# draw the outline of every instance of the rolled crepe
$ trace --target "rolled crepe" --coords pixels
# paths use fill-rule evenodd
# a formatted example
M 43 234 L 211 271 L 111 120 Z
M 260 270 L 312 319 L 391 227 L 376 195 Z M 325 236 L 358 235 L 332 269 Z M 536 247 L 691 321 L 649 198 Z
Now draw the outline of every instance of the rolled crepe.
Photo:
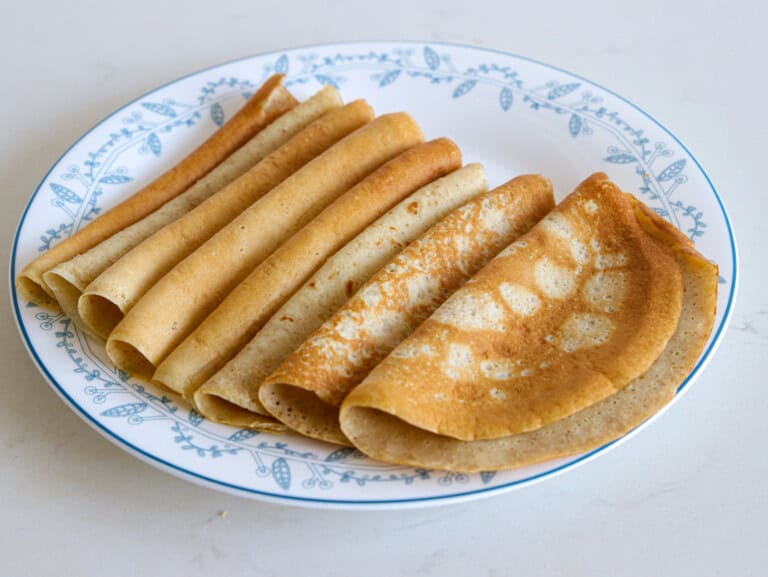
M 409 196 L 367 228 L 330 258 L 270 319 L 245 348 L 194 393 L 194 405 L 207 418 L 235 426 L 272 430 L 286 430 L 284 426 L 267 413 L 258 398 L 258 390 L 263 380 L 293 351 L 342 305 L 389 260 L 444 216 L 487 189 L 485 172 L 480 164 L 470 164 L 422 188 Z
M 264 261 L 226 297 L 224 301 L 158 367 L 153 380 L 191 399 L 197 388 L 240 351 L 275 311 L 330 256 L 403 198 L 436 179 L 459 168 L 461 164 L 461 152 L 450 139 L 440 138 L 411 148 L 380 167 L 338 198 Z
M 269 154 L 284 144 L 309 124 L 331 110 L 341 107 L 343 103 L 338 91 L 328 84 L 324 89 L 278 118 L 259 132 L 209 173 L 183 192 L 144 218 L 118 232 L 90 249 L 60 264 L 43 274 L 43 280 L 52 291 L 63 311 L 81 328 L 87 328 L 83 323 L 78 310 L 78 300 L 86 287 L 106 269 L 132 248 L 159 230 L 187 213 L 222 188 L 240 176 Z M 106 340 L 108 331 L 98 334 Z
M 661 353 L 643 373 L 609 396 L 557 420 L 542 419 L 542 425 L 526 432 L 479 440 L 459 439 L 442 433 L 443 425 L 433 427 L 414 415 L 414 410 L 401 411 L 391 400 L 406 391 L 416 407 L 423 400 L 421 383 L 416 385 L 414 379 L 398 380 L 405 369 L 416 361 L 434 369 L 434 364 L 424 357 L 424 352 L 431 354 L 429 336 L 446 324 L 432 318 L 402 344 L 358 387 L 346 399 L 341 410 L 341 427 L 359 449 L 376 459 L 422 467 L 466 471 L 507 469 L 592 450 L 620 437 L 658 411 L 673 398 L 677 389 L 694 367 L 706 343 L 715 319 L 718 268 L 695 251 L 691 242 L 654 213 L 634 199 L 629 199 L 641 228 L 655 240 L 662 250 L 672 255 L 682 275 L 683 295 L 681 310 L 675 317 L 676 327 Z M 462 394 L 466 402 L 459 408 L 452 397 L 456 390 L 453 383 L 433 373 L 430 381 L 447 384 L 439 398 L 430 384 L 430 408 L 439 407 L 435 412 L 445 414 L 444 405 L 453 405 L 457 412 L 472 414 L 482 423 L 501 418 L 496 411 L 477 411 L 478 402 L 482 404 L 490 395 L 494 403 L 519 398 L 522 404 L 527 387 L 509 391 L 502 385 L 489 390 L 483 386 L 464 386 L 473 395 Z M 579 383 L 568 380 L 568 388 L 575 388 Z M 551 397 L 547 402 L 554 408 L 557 399 Z M 561 346 L 565 341 L 559 340 L 553 347 Z M 546 349 L 549 342 L 537 343 Z M 509 253 L 501 259 L 517 257 Z M 504 307 L 503 295 L 497 301 Z M 536 372 L 528 377 L 535 382 Z M 508 313 L 518 315 L 513 307 Z M 601 314 L 607 305 L 600 305 Z M 476 367 L 483 372 L 482 364 Z
M 320 117 L 244 174 L 185 215 L 157 232 L 137 246 L 104 272 L 87 287 L 79 301 L 78 308 L 84 323 L 105 339 L 124 316 L 143 295 L 171 269 L 244 211 L 248 207 L 315 157 L 372 119 L 373 111 L 364 101 L 358 100 Z
M 415 121 L 404 112 L 382 116 L 351 134 L 314 159 L 260 199 L 173 269 L 145 294 L 112 332 L 107 342 L 107 353 L 119 368 L 141 376 L 151 377 L 156 367 L 221 301 L 241 281 L 265 258 L 345 191 L 385 162 L 423 140 L 423 134 Z
M 397 256 L 368 282 L 265 380 L 259 392 L 259 398 L 266 409 L 281 422 L 307 436 L 341 444 L 349 444 L 338 425 L 338 408 L 346 395 L 367 375 L 370 370 L 439 306 L 445 299 L 510 242 L 526 232 L 553 207 L 552 184 L 540 176 L 519 176 L 498 188 L 474 199 L 450 214 Z
M 143 218 L 182 192 L 212 170 L 223 160 L 276 118 L 298 103 L 282 85 L 283 74 L 271 76 L 242 109 L 201 145 L 175 166 L 123 202 L 108 211 L 79 231 L 42 254 L 24 268 L 16 280 L 17 289 L 23 298 L 41 305 L 57 307 L 53 294 L 42 278 L 43 274 L 55 266 L 89 249 L 135 222 Z

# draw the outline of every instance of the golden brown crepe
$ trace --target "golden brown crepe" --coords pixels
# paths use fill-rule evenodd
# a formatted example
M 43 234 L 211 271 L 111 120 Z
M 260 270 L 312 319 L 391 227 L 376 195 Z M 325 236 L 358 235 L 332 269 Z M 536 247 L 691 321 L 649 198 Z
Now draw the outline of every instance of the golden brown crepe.
M 371 120 L 374 112 L 365 101 L 359 100 L 324 115 L 312 123 L 240 177 L 185 215 L 157 232 L 125 255 L 89 285 L 80 299 L 78 308 L 83 321 L 95 332 L 106 337 L 123 317 L 148 290 L 176 265 L 236 218 L 247 208 L 310 161 Z
M 43 280 L 51 290 L 65 314 L 80 327 L 93 332 L 83 321 L 78 310 L 78 301 L 84 290 L 105 270 L 131 249 L 156 232 L 186 214 L 221 189 L 242 175 L 265 157 L 283 145 L 308 125 L 331 110 L 341 107 L 343 103 L 337 90 L 328 84 L 324 89 L 276 119 L 228 157 L 219 165 L 185 191 L 142 219 L 130 225 L 86 251 L 56 266 L 43 274 Z M 91 316 L 91 324 L 100 331 L 97 336 L 106 339 L 113 325 L 94 321 L 94 316 L 104 316 L 95 306 L 89 306 L 91 299 L 108 299 L 109 294 L 98 294 L 99 284 L 93 287 L 85 305 Z M 124 269 L 114 269 L 111 274 L 138 284 L 135 263 L 126 263 L 130 271 L 128 275 Z M 123 284 L 120 291 L 123 298 L 118 301 L 125 309 L 125 297 L 128 288 Z M 106 279 L 102 279 L 102 286 L 107 285 Z M 157 258 L 152 265 L 158 266 Z M 111 303 L 119 300 L 114 297 Z
M 107 353 L 117 366 L 134 374 L 151 377 L 155 368 L 258 264 L 344 192 L 382 164 L 407 149 L 423 141 L 423 134 L 417 123 L 406 113 L 396 113 L 382 116 L 352 133 L 311 161 L 253 204 L 188 257 L 177 265 L 146 293 L 111 333 L 107 343 Z
M 551 183 L 540 176 L 519 176 L 499 188 L 475 198 L 442 220 L 390 262 L 314 333 L 265 380 L 259 392 L 259 398 L 266 409 L 281 422 L 305 435 L 337 443 L 348 444 L 338 425 L 338 408 L 346 395 L 366 376 L 369 371 L 426 318 L 454 291 L 510 242 L 524 233 L 553 207 Z
M 17 289 L 23 298 L 41 305 L 58 308 L 52 292 L 41 276 L 55 266 L 91 248 L 100 242 L 146 216 L 185 190 L 212 170 L 223 160 L 276 118 L 297 104 L 297 100 L 281 85 L 284 75 L 278 74 L 269 78 L 240 111 L 201 145 L 176 165 L 148 185 L 83 228 L 38 257 L 24 268 L 16 280 Z
M 717 285 L 717 268 L 697 253 L 688 239 L 634 198 L 619 191 L 603 173 L 591 177 L 528 234 L 512 244 L 453 296 L 369 374 L 345 401 L 340 415 L 342 429 L 359 448 L 374 458 L 412 465 L 467 471 L 509 468 L 588 450 L 620 436 L 664 405 L 694 365 L 705 344 L 713 323 Z
M 373 172 L 338 198 L 264 261 L 226 297 L 222 303 L 157 368 L 153 380 L 190 398 L 199 386 L 241 350 L 282 303 L 330 256 L 395 204 L 416 190 L 461 166 L 461 152 L 453 142 L 446 138 L 441 138 L 414 147 L 402 153 Z
M 449 212 L 487 190 L 486 176 L 481 164 L 471 164 L 425 186 L 409 196 L 367 228 L 330 258 L 267 322 L 245 348 L 195 392 L 194 403 L 198 411 L 207 418 L 232 425 L 267 430 L 286 430 L 284 426 L 268 414 L 258 399 L 258 391 L 262 382 L 277 366 L 342 305 L 389 260 Z

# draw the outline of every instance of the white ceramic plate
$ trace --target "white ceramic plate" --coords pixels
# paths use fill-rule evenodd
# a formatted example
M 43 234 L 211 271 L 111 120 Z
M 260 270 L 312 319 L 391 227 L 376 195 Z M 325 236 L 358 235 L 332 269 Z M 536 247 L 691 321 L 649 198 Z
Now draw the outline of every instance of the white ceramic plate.
M 680 141 L 648 114 L 607 89 L 556 68 L 510 54 L 458 45 L 409 43 L 356 43 L 316 46 L 249 57 L 189 75 L 164 86 L 123 107 L 90 130 L 63 155 L 38 187 L 21 219 L 11 258 L 11 278 L 37 255 L 174 164 L 216 129 L 268 75 L 278 71 L 287 73 L 287 85 L 300 98 L 308 97 L 324 83 L 337 84 L 346 100 L 365 97 L 379 113 L 406 109 L 421 123 L 428 137 L 450 136 L 462 147 L 466 161 L 482 161 L 494 186 L 520 173 L 539 172 L 550 177 L 560 198 L 590 173 L 602 169 L 626 190 L 631 191 L 693 238 L 701 251 L 721 266 L 720 292 L 715 330 L 699 363 L 677 393 L 685 390 L 711 357 L 729 319 L 737 282 L 735 242 L 725 209 L 708 177 Z M 91 426 L 121 447 L 161 469 L 210 487 L 244 496 L 306 506 L 384 508 L 424 506 L 496 494 L 557 474 L 589 459 L 621 441 L 610 443 L 589 453 L 506 472 L 466 475 L 390 466 L 368 460 L 356 451 L 301 439 L 237 429 L 205 421 L 184 402 L 140 382 L 111 366 L 100 344 L 76 330 L 65 316 L 52 314 L 20 300 L 12 286 L 13 305 L 20 331 L 31 355 L 56 392 Z

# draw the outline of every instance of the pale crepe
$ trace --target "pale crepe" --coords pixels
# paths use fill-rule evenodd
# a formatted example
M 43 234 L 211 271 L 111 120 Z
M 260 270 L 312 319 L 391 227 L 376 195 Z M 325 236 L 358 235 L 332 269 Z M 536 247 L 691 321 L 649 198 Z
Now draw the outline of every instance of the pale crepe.
M 285 430 L 284 426 L 269 415 L 258 400 L 258 390 L 263 380 L 316 329 L 354 294 L 358 288 L 388 261 L 436 222 L 473 197 L 486 191 L 487 184 L 484 170 L 480 164 L 470 164 L 420 189 L 409 196 L 367 228 L 330 258 L 270 319 L 244 349 L 195 392 L 194 403 L 200 413 L 213 420 L 236 426 L 272 430 Z
M 170 270 L 243 212 L 248 207 L 314 158 L 372 119 L 373 111 L 365 101 L 358 100 L 338 109 L 330 111 L 313 122 L 238 178 L 182 217 L 158 231 L 126 254 L 101 274 L 88 286 L 79 300 L 78 309 L 83 320 L 95 333 L 105 338 L 144 294 Z
M 259 399 L 271 414 L 290 427 L 308 436 L 342 444 L 349 444 L 338 425 L 338 408 L 344 398 L 368 373 L 383 358 L 406 337 L 450 295 L 505 246 L 525 232 L 553 207 L 551 183 L 540 176 L 519 176 L 499 188 L 475 198 L 443 219 L 391 261 L 315 332 L 265 380 L 259 392 Z
M 715 319 L 718 268 L 695 251 L 691 242 L 649 209 L 632 200 L 641 226 L 673 253 L 682 273 L 684 295 L 678 323 L 672 336 L 661 353 L 644 373 L 613 394 L 568 416 L 527 432 L 485 440 L 461 440 L 427 430 L 402 418 L 389 407 L 388 397 L 402 393 L 392 367 L 421 347 L 419 331 L 401 345 L 371 375 L 370 381 L 365 381 L 349 395 L 341 407 L 341 428 L 360 450 L 379 460 L 415 466 L 460 471 L 480 471 L 512 468 L 593 450 L 622 436 L 665 406 L 694 367 L 706 343 Z M 433 399 L 433 404 L 444 403 L 445 399 Z M 461 411 L 471 411 L 472 407 L 462 407 Z M 444 394 L 450 396 L 450 387 Z
M 118 205 L 108 211 L 86 226 L 38 257 L 26 266 L 16 279 L 17 288 L 22 298 L 41 305 L 59 309 L 52 292 L 41 276 L 55 266 L 89 249 L 123 229 L 146 216 L 185 190 L 216 167 L 223 160 L 276 118 L 297 104 L 297 100 L 281 85 L 284 75 L 278 74 L 269 78 L 236 115 L 179 163 Z
M 292 294 L 335 252 L 403 198 L 436 179 L 459 168 L 461 164 L 461 151 L 450 139 L 441 138 L 411 148 L 380 167 L 338 198 L 264 261 L 228 295 L 220 305 L 158 367 L 153 380 L 190 398 L 199 386 L 241 350 L 282 303 Z
M 405 113 L 383 115 L 346 137 L 292 175 L 246 210 L 162 278 L 128 313 L 110 335 L 107 344 L 107 353 L 117 366 L 131 373 L 151 378 L 155 368 L 258 264 L 344 192 L 382 164 L 423 140 L 424 136 L 417 123 Z
M 78 300 L 86 287 L 111 265 L 132 248 L 157 231 L 189 212 L 216 192 L 236 179 L 269 154 L 284 144 L 309 124 L 331 110 L 341 107 L 343 103 L 338 91 L 333 86 L 328 85 L 312 97 L 285 113 L 263 129 L 209 173 L 183 192 L 144 218 L 118 232 L 85 252 L 65 261 L 43 274 L 44 281 L 53 292 L 55 297 L 65 314 L 81 328 L 87 328 L 83 323 L 78 310 Z M 106 339 L 108 332 L 104 331 L 99 336 Z M 94 324 L 98 329 L 102 326 Z

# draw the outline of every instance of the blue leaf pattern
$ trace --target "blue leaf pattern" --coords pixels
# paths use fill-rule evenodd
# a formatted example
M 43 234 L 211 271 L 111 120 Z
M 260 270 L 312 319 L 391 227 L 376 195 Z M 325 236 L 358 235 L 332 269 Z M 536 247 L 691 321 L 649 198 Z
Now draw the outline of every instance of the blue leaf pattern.
M 193 407 L 189 412 L 189 423 L 194 426 L 198 426 L 205 418 L 197 412 Z
M 142 103 L 143 107 L 155 113 L 172 118 L 177 116 L 175 110 L 171 107 L 167 105 L 158 103 L 153 103 L 149 102 L 147 103 Z
M 496 472 L 494 471 L 481 471 L 480 474 L 481 480 L 483 484 L 487 484 L 496 476 Z
M 670 165 L 661 172 L 657 177 L 657 181 L 667 181 L 672 179 L 679 175 L 684 168 L 686 164 L 686 159 L 680 159 Z
M 571 83 L 569 84 L 561 85 L 554 88 L 548 93 L 547 98 L 549 100 L 553 100 L 569 94 L 580 87 L 580 83 Z
M 247 440 L 252 438 L 260 434 L 256 431 L 247 429 L 241 429 L 232 434 L 227 439 L 234 442 L 239 442 Z
M 123 175 L 115 174 L 107 175 L 99 179 L 99 183 L 112 184 L 121 184 L 131 182 L 132 178 Z
M 289 67 L 289 61 L 287 55 L 283 54 L 278 59 L 275 64 L 274 69 L 276 73 L 280 73 L 287 74 Z
M 426 63 L 430 70 L 435 70 L 439 68 L 440 62 L 440 58 L 433 48 L 425 45 L 423 52 L 424 58 Z
M 291 478 L 291 473 L 289 465 L 285 458 L 281 457 L 272 462 L 272 474 L 275 481 L 282 489 L 287 490 L 290 488 Z
M 501 108 L 505 111 L 509 110 L 509 109 L 513 103 L 513 93 L 511 89 L 505 86 L 501 91 L 499 97 L 499 101 Z
M 359 453 L 356 448 L 350 447 L 342 447 L 331 452 L 325 459 L 326 462 L 333 462 L 340 461 L 344 460 L 349 457 Z
M 401 73 L 401 69 L 395 69 L 386 73 L 381 79 L 379 83 L 379 87 L 384 87 L 392 83 L 399 77 Z
M 100 413 L 102 416 L 109 417 L 128 417 L 143 412 L 149 406 L 144 402 L 138 402 L 134 403 L 129 403 L 113 407 Z
M 636 157 L 630 154 L 624 153 L 619 153 L 617 154 L 610 155 L 604 158 L 605 161 L 616 164 L 625 164 L 632 163 L 637 161 Z
M 211 117 L 214 122 L 217 126 L 222 126 L 224 122 L 225 118 L 224 110 L 220 103 L 217 102 L 212 105 L 210 111 Z
M 582 120 L 580 116 L 574 113 L 571 117 L 569 121 L 569 130 L 570 134 L 574 137 L 578 136 L 581 130 L 582 126 Z
M 315 74 L 315 78 L 320 84 L 325 85 L 329 84 L 338 89 L 338 85 L 334 79 L 327 75 L 319 74 Z
M 453 99 L 463 96 L 473 89 L 477 82 L 478 81 L 474 79 L 470 79 L 465 81 L 458 86 L 454 91 L 452 95 Z
M 151 152 L 156 156 L 160 155 L 162 150 L 161 143 L 158 137 L 155 133 L 151 133 L 147 139 L 147 145 Z
M 61 200 L 72 203 L 77 204 L 81 203 L 82 201 L 81 197 L 74 192 L 68 188 L 59 184 L 55 183 L 51 183 L 50 186 L 53 191 Z

